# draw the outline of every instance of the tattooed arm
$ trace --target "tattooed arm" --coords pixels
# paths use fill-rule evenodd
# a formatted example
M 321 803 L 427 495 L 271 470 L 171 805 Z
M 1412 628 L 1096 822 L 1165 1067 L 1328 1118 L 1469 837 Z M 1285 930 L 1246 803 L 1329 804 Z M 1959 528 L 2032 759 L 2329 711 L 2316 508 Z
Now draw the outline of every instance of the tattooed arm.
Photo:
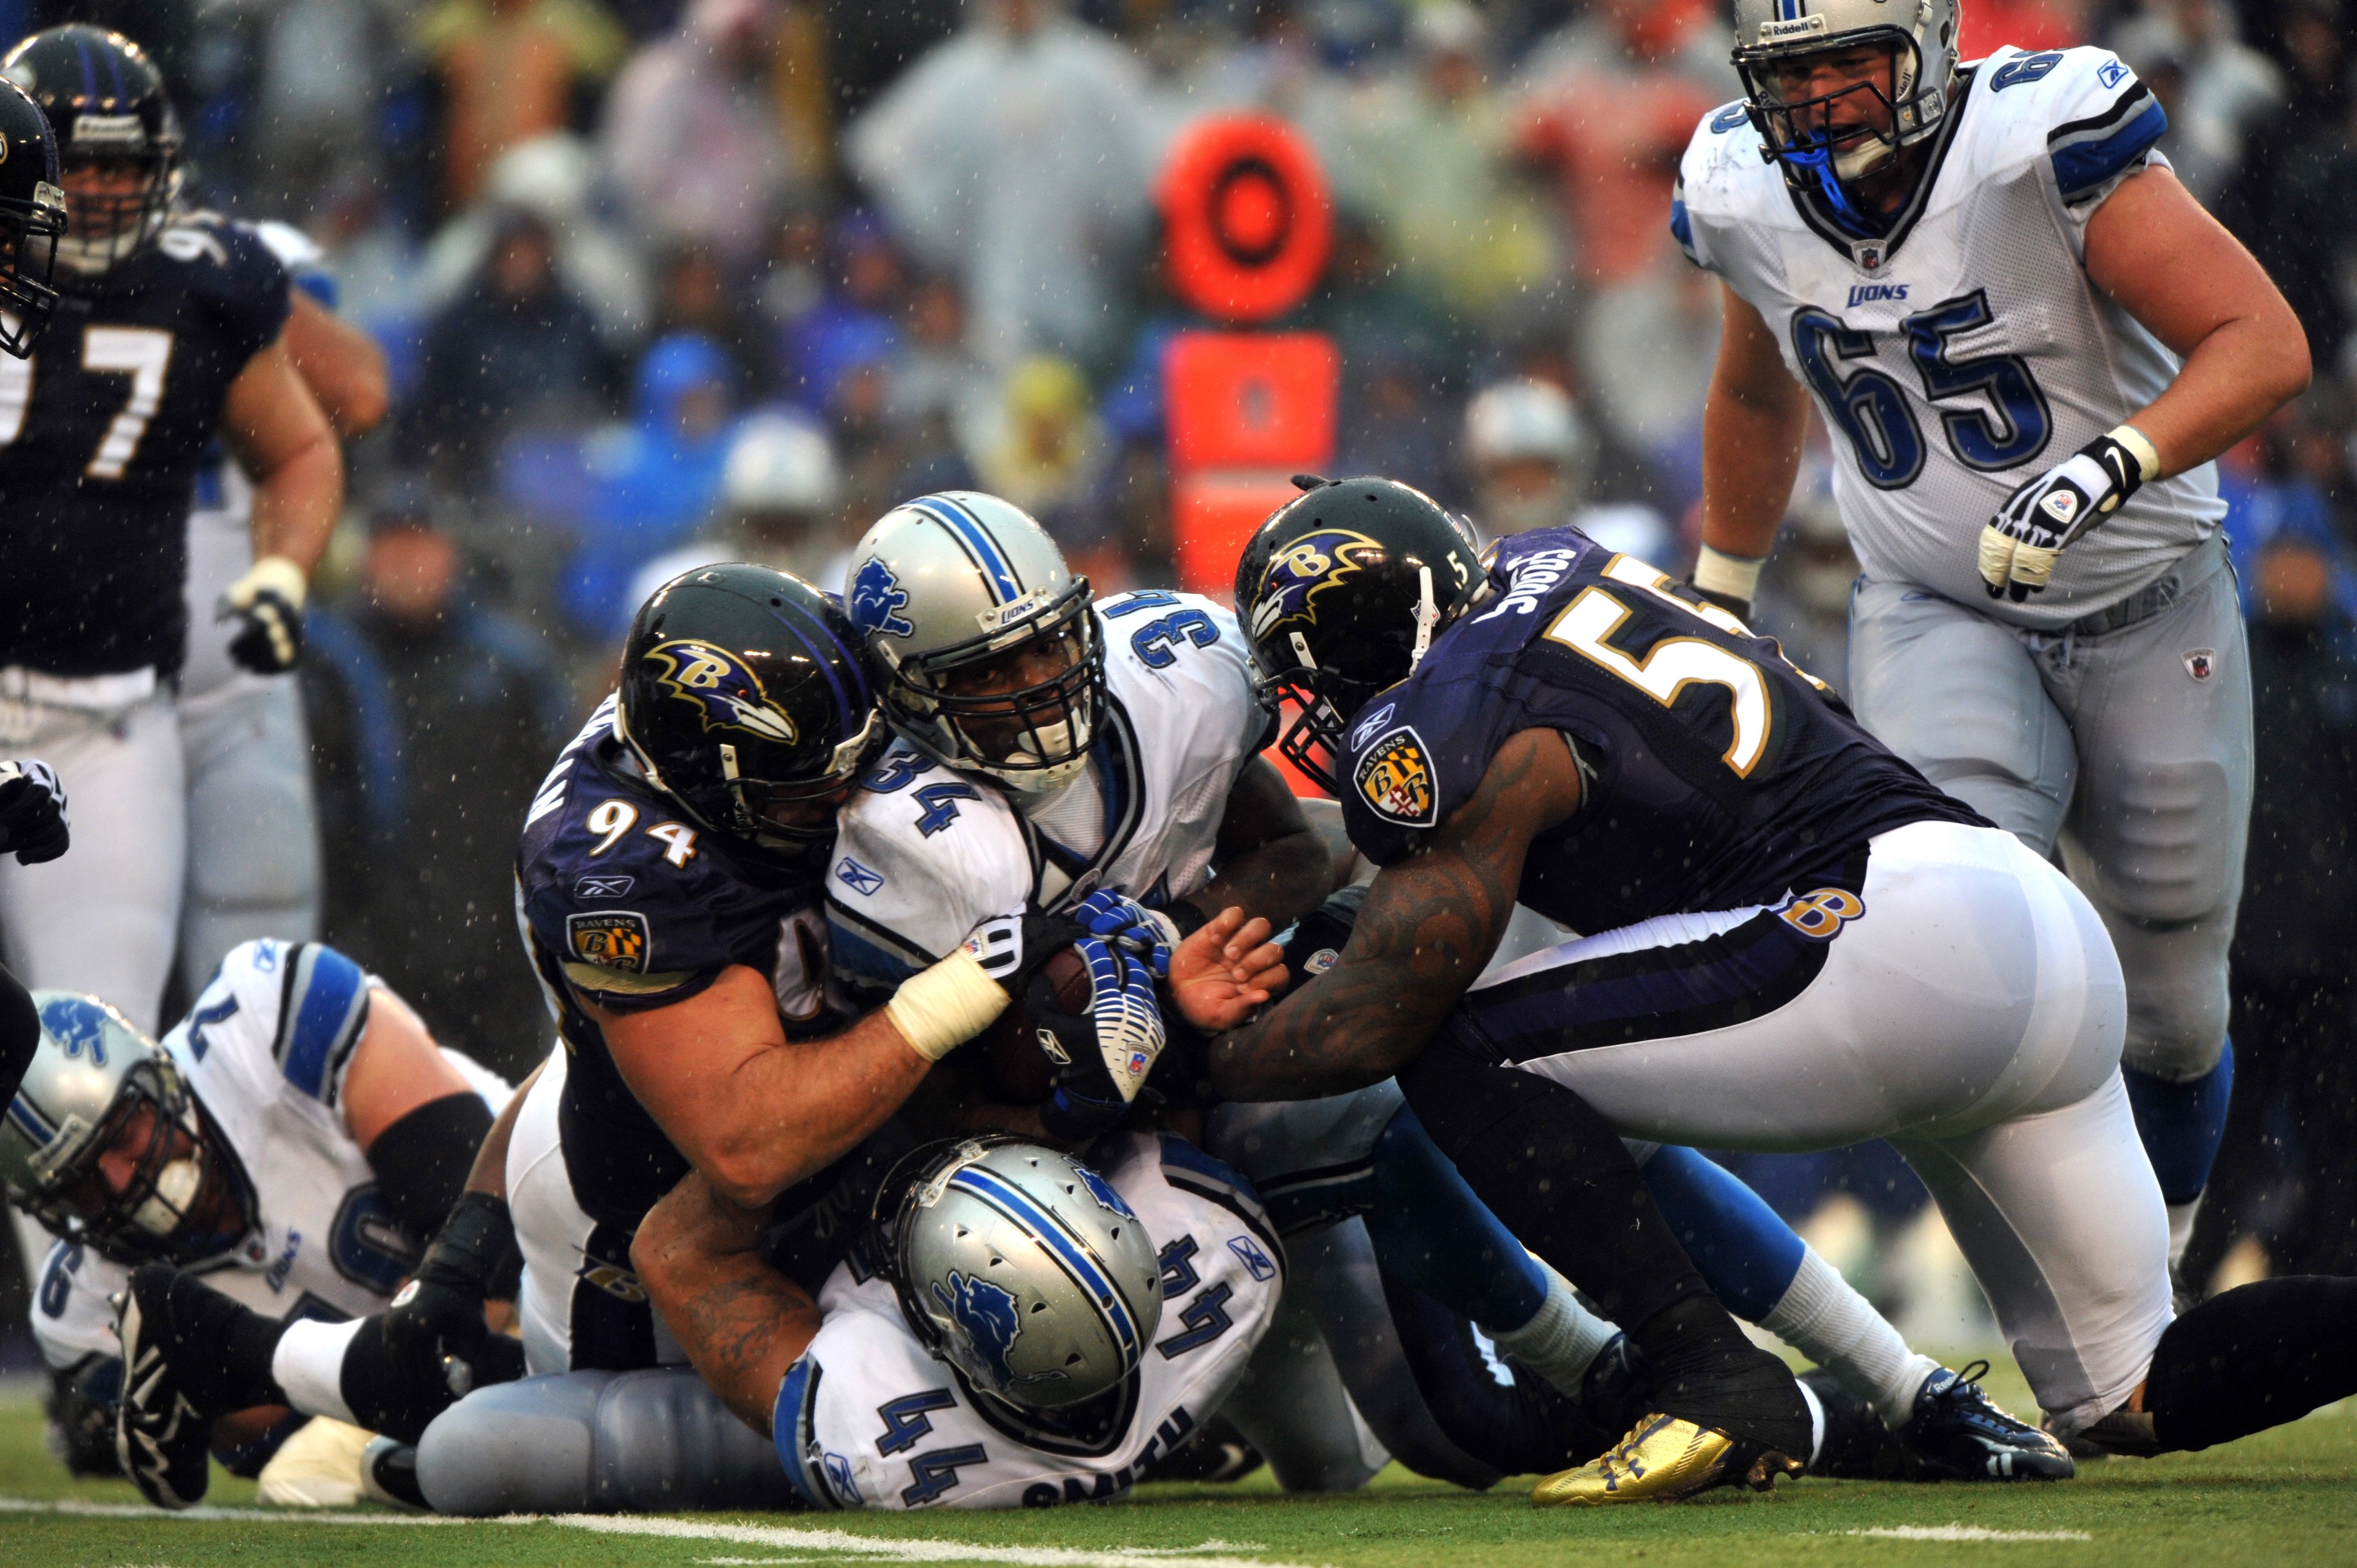
M 1475 794 L 1437 827 L 1422 852 L 1377 874 L 1340 960 L 1324 975 L 1298 989 L 1257 1022 L 1219 1036 L 1211 1049 L 1213 1086 L 1226 1098 L 1244 1101 L 1311 1098 L 1363 1087 L 1393 1075 L 1417 1055 L 1489 961 L 1512 914 L 1525 854 L 1533 839 L 1570 818 L 1580 801 L 1580 779 L 1569 748 L 1554 730 L 1520 732 L 1498 750 Z
M 732 1412 L 762 1436 L 770 1436 L 773 1408 L 785 1374 L 807 1349 L 821 1326 L 822 1316 L 810 1295 L 759 1259 L 753 1249 L 769 1208 L 740 1205 L 719 1193 L 704 1176 L 694 1171 L 649 1211 L 632 1240 L 631 1262 L 653 1304 L 703 1379 Z

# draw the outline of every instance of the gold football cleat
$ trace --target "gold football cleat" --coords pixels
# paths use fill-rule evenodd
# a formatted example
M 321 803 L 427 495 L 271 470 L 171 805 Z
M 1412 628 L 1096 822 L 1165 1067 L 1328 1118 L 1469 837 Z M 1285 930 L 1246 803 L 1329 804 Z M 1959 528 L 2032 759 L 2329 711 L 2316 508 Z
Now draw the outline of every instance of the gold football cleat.
M 1738 1484 L 1767 1491 L 1777 1475 L 1798 1475 L 1804 1466 L 1779 1452 L 1760 1452 L 1722 1434 L 1678 1418 L 1658 1413 L 1645 1416 L 1619 1444 L 1587 1464 L 1544 1477 L 1534 1489 L 1531 1501 L 1537 1507 L 1591 1507 L 1627 1502 L 1674 1502 L 1717 1486 Z

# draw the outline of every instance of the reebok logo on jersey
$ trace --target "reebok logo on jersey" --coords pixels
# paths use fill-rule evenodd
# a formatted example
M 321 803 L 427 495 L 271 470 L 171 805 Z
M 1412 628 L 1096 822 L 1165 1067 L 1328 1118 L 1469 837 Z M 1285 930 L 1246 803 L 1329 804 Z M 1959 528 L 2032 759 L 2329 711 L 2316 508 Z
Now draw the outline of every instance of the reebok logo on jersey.
M 1238 1259 L 1255 1281 L 1267 1282 L 1278 1272 L 1265 1251 L 1248 1237 L 1232 1237 L 1227 1242 L 1228 1248 Z
M 573 887 L 576 897 L 583 898 L 611 898 L 628 895 L 635 884 L 635 877 L 629 875 L 593 875 L 581 876 Z
M 1350 743 L 1353 747 L 1364 745 L 1366 741 L 1390 721 L 1396 710 L 1395 703 L 1387 703 L 1364 717 L 1352 728 Z
M 1908 297 L 1909 285 L 1867 284 L 1852 285 L 1847 294 L 1847 306 L 1854 307 L 1864 304 L 1886 301 L 1905 301 Z
M 642 914 L 632 911 L 607 910 L 569 915 L 566 919 L 567 944 L 576 959 L 599 968 L 636 973 L 646 973 L 651 936 L 649 923 Z
M 1429 827 L 1437 823 L 1437 791 L 1427 747 L 1412 725 L 1401 725 L 1377 740 L 1363 755 L 1354 769 L 1353 781 L 1362 800 L 1380 818 L 1406 826 Z
M 866 866 L 846 855 L 834 870 L 837 880 L 856 893 L 864 897 L 875 894 L 886 885 L 886 876 Z

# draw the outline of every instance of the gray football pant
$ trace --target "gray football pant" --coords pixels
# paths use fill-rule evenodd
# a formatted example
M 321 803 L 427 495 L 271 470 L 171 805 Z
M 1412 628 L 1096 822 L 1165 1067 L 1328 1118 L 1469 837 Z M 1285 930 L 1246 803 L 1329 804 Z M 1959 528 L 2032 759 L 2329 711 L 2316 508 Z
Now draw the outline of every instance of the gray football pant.
M 2213 538 L 2142 596 L 2151 614 L 2101 633 L 2024 631 L 1909 584 L 1860 578 L 1851 602 L 1850 681 L 1855 709 L 1865 726 L 1935 783 L 2050 858 L 2060 844 L 2065 869 L 2099 913 L 2120 958 L 2129 1004 L 2123 1064 L 2175 1083 L 2200 1078 L 2216 1066 L 2229 1023 L 2227 960 L 2243 879 L 2253 775 L 2252 703 L 2244 624 L 2222 542 Z
M 318 936 L 321 866 L 307 734 L 295 679 L 247 677 L 179 703 L 178 725 L 187 785 L 187 870 L 178 935 L 178 972 L 192 1000 L 231 948 L 258 937 L 307 941 Z

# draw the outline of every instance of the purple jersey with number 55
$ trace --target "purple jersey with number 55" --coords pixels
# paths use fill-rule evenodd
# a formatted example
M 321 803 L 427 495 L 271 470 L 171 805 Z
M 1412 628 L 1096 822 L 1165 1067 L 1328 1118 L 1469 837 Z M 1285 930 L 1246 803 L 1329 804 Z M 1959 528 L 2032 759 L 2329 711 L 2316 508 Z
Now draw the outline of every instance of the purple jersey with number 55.
M 1341 779 L 1345 820 L 1352 843 L 1379 865 L 1397 862 L 1473 794 L 1499 747 L 1524 728 L 1551 728 L 1569 736 L 1583 776 L 1583 801 L 1572 820 L 1534 841 L 1525 863 L 1518 900 L 1578 932 L 1595 933 L 1660 915 L 1763 905 L 1833 866 L 1873 835 L 1915 821 L 1981 822 L 1864 732 L 1839 698 L 1736 619 L 1634 557 L 1614 553 L 1570 527 L 1529 532 L 1495 545 L 1489 559 L 1492 596 L 1438 638 L 1415 673 L 1353 716 Z

